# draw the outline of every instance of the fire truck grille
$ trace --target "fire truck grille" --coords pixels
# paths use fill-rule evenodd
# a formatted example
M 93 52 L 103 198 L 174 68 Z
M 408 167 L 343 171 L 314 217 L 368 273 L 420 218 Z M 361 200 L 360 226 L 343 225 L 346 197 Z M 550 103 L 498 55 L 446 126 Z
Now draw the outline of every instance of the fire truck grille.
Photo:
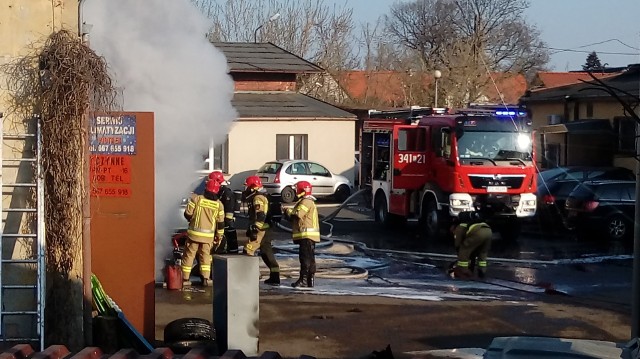
M 477 189 L 481 189 L 486 188 L 492 186 L 503 186 L 509 188 L 520 188 L 522 185 L 524 179 L 524 175 L 469 175 L 469 179 L 473 188 Z

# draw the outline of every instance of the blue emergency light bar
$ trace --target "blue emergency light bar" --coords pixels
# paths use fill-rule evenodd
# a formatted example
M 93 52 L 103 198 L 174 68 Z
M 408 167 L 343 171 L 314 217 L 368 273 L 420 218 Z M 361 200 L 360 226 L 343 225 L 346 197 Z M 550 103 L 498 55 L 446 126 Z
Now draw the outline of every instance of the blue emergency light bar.
M 495 115 L 498 116 L 525 116 L 526 114 L 525 112 L 521 111 L 495 111 Z

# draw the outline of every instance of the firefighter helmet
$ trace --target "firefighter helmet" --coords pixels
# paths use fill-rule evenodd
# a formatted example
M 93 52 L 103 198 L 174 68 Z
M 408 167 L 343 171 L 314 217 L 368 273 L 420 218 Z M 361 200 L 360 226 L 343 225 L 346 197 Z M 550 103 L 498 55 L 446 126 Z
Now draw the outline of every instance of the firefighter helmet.
M 262 184 L 261 179 L 257 176 L 248 176 L 245 181 L 245 185 L 248 189 L 255 190 L 262 188 Z
M 296 183 L 296 193 L 298 197 L 306 196 L 307 195 L 311 195 L 312 191 L 312 186 L 309 182 L 305 181 L 300 181 Z
M 212 172 L 208 175 L 208 179 L 216 181 L 217 183 L 224 184 L 225 180 L 224 176 L 222 172 L 222 171 L 217 170 Z
M 220 188 L 220 183 L 219 183 L 214 180 L 207 180 L 206 184 L 205 185 L 205 191 L 210 192 L 216 194 L 219 192 Z

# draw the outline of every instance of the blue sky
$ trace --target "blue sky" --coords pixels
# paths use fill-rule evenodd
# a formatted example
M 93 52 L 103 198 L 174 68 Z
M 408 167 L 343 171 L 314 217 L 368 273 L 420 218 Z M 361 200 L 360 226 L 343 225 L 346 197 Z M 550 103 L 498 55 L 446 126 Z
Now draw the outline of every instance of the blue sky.
M 580 70 L 589 52 L 596 51 L 602 63 L 611 66 L 625 66 L 632 63 L 640 63 L 640 0 L 529 0 L 530 6 L 524 15 L 528 22 L 536 26 L 541 32 L 542 38 L 550 48 L 573 51 L 563 51 L 553 50 L 549 66 L 555 71 Z M 374 20 L 379 16 L 388 12 L 389 7 L 396 0 L 335 0 L 338 5 L 346 4 L 354 9 L 354 19 L 359 22 Z M 620 53 L 630 53 L 635 55 L 620 55 Z M 615 39 L 620 41 L 605 41 Z M 600 42 L 604 43 L 588 46 Z

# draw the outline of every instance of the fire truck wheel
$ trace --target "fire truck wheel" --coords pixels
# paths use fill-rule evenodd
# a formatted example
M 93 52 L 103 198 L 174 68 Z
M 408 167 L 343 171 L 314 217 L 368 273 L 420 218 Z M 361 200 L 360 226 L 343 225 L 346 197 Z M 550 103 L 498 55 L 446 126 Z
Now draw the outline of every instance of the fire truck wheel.
M 439 217 L 436 202 L 432 199 L 427 199 L 423 205 L 422 212 L 419 222 L 421 232 L 422 236 L 431 241 L 436 241 L 440 239 L 440 228 Z
M 281 195 L 281 201 L 285 203 L 290 203 L 294 201 L 296 197 L 296 194 L 293 188 L 289 187 L 286 187 L 282 190 Z
M 377 194 L 375 199 L 374 208 L 375 221 L 385 225 L 389 224 L 389 216 L 387 204 L 385 197 L 381 194 Z

